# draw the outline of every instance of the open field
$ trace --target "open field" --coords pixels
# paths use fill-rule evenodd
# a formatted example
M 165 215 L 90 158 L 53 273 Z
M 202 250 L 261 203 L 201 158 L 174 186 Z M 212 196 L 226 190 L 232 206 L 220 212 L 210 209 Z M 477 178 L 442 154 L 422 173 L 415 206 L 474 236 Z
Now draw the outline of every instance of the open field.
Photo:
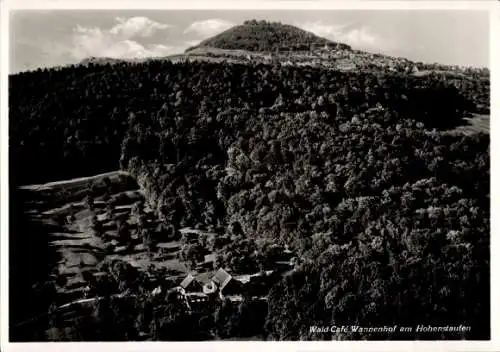
M 123 180 L 131 178 L 129 174 L 123 171 L 114 171 L 110 172 L 101 174 L 87 177 L 83 177 L 67 180 L 51 182 L 44 184 L 32 185 L 28 185 L 20 187 L 21 189 L 37 191 L 50 191 L 55 192 L 64 190 L 67 191 L 78 192 L 86 191 L 90 184 L 95 183 L 103 182 L 103 178 L 109 178 L 112 183 L 120 184 Z
M 465 118 L 467 124 L 459 126 L 452 130 L 446 133 L 455 133 L 453 134 L 459 133 L 466 134 L 483 133 L 490 134 L 490 115 L 483 115 L 475 114 L 470 118 Z
M 58 293 L 69 300 L 81 298 L 86 284 L 84 276 L 89 274 L 100 275 L 99 268 L 102 261 L 118 259 L 125 261 L 145 271 L 150 265 L 166 268 L 181 275 L 188 270 L 177 258 L 180 243 L 176 241 L 159 241 L 158 246 L 161 253 L 156 253 L 151 257 L 137 235 L 137 217 L 132 214 L 133 204 L 143 198 L 143 193 L 129 174 L 119 171 L 99 175 L 37 185 L 22 186 L 23 196 L 29 203 L 27 212 L 30 220 L 50 228 L 49 245 L 55 248 L 59 255 L 60 260 L 53 264 L 53 269 L 57 273 L 61 283 L 57 285 Z M 95 197 L 94 210 L 87 209 L 84 198 L 89 188 L 107 181 L 113 192 L 105 198 L 103 194 Z M 120 220 L 126 222 L 130 229 L 133 248 L 124 248 L 119 243 L 116 223 Z M 92 218 L 94 213 L 103 229 L 102 236 L 96 236 L 92 227 Z M 149 226 L 154 227 L 157 221 L 147 207 L 143 210 L 149 218 Z
M 54 282 L 55 291 L 50 298 L 47 311 L 33 313 L 13 324 L 16 336 L 29 335 L 31 330 L 42 331 L 46 339 L 57 340 L 62 336 L 72 336 L 71 330 L 76 321 L 93 313 L 99 301 L 111 297 L 123 302 L 168 292 L 163 289 L 177 285 L 190 273 L 197 276 L 197 282 L 208 282 L 216 273 L 210 261 L 207 266 L 205 258 L 183 262 L 181 253 L 184 244 L 201 239 L 205 242 L 213 241 L 217 234 L 193 228 L 178 229 L 179 238 L 165 240 L 156 229 L 160 222 L 146 204 L 141 214 L 137 213 L 138 200 L 145 198 L 143 192 L 128 173 L 118 171 L 99 175 L 37 185 L 21 186 L 23 199 L 27 205 L 25 219 L 31 223 L 36 223 L 41 232 L 36 234 L 46 236 L 49 248 L 56 253 L 49 264 L 51 274 L 48 280 Z M 109 277 L 111 268 L 111 277 L 116 274 L 114 263 L 126 262 L 148 277 L 159 270 L 162 274 L 151 282 L 154 286 L 147 284 L 138 291 L 125 290 L 108 294 L 93 289 L 102 284 L 101 277 Z M 281 274 L 273 275 L 275 270 L 267 270 L 263 279 L 261 272 L 243 275 L 233 274 L 233 278 L 242 284 L 248 285 L 246 289 L 258 295 L 260 300 L 268 300 L 264 293 L 255 290 L 270 284 L 269 280 L 275 280 L 293 270 L 289 262 L 276 262 L 276 270 Z M 157 238 L 155 248 L 152 252 L 143 241 L 142 229 L 150 228 Z M 130 239 L 124 242 L 119 224 L 128 224 Z M 117 193 L 103 193 L 96 185 L 105 184 Z M 225 296 L 231 301 L 240 302 L 242 298 L 241 294 Z M 94 201 L 89 202 L 89 189 Z M 52 318 L 60 325 L 53 327 Z M 96 230 L 96 222 L 102 230 Z M 203 309 L 203 304 L 195 309 Z M 147 337 L 146 332 L 140 332 Z

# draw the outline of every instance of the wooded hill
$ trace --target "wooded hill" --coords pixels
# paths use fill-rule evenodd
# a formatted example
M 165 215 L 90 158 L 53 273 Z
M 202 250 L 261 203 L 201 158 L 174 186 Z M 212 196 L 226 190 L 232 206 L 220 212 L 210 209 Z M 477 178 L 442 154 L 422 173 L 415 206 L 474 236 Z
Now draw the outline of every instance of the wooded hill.
M 318 36 L 311 32 L 299 28 L 295 26 L 274 22 L 250 20 L 240 25 L 235 26 L 215 36 L 203 41 L 197 45 L 187 49 L 186 52 L 201 47 L 210 47 L 233 50 L 262 51 L 274 52 L 277 51 L 298 51 L 309 50 L 314 48 L 327 46 L 331 48 L 344 49 L 350 49 L 350 46 L 342 43 L 338 43 Z
M 337 334 L 311 335 L 309 325 L 413 325 L 419 323 L 438 326 L 468 323 L 473 329 L 464 335 L 419 335 L 421 339 L 489 338 L 490 143 L 488 134 L 448 135 L 439 132 L 463 123 L 463 117 L 489 104 L 489 80 L 464 78 L 451 82 L 441 75 L 414 76 L 377 70 L 369 72 L 348 72 L 250 62 L 246 64 L 154 61 L 135 64 L 124 63 L 67 67 L 59 70 L 44 69 L 9 77 L 11 186 L 99 173 L 120 167 L 134 175 L 146 191 L 148 202 L 168 227 L 192 226 L 223 229 L 239 238 L 222 247 L 222 264 L 230 269 L 255 266 L 259 253 L 256 243 L 264 240 L 290 246 L 300 257 L 297 272 L 277 284 L 268 298 L 267 317 L 260 332 L 271 339 L 406 338 L 373 334 L 341 336 Z M 181 313 L 167 317 L 155 316 L 155 326 L 161 331 L 171 331 L 185 320 Z M 259 50 L 258 46 L 236 39 L 227 46 Z M 242 28 L 268 26 L 252 21 Z M 292 29 L 285 35 L 291 38 L 301 37 Z M 139 308 L 128 316 L 141 315 Z M 263 45 L 273 49 L 273 41 Z M 224 325 L 224 331 L 234 331 Z

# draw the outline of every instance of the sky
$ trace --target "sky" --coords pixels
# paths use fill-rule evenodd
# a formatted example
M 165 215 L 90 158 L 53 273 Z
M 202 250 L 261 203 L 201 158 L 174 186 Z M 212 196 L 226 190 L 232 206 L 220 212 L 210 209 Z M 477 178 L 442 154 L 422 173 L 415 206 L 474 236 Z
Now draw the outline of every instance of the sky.
M 164 56 L 183 52 L 186 48 L 248 19 L 269 20 L 295 25 L 323 37 L 348 44 L 356 49 L 408 58 L 415 61 L 481 67 L 489 67 L 489 12 L 476 10 L 326 10 L 319 11 L 297 10 L 148 10 L 17 10 L 10 13 L 10 73 L 43 67 L 76 63 L 89 56 L 123 58 Z

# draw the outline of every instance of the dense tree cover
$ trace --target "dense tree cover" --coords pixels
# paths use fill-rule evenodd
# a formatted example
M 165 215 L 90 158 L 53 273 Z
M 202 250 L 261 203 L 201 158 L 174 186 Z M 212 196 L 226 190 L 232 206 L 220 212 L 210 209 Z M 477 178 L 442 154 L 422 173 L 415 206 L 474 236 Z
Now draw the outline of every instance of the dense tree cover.
M 331 41 L 294 26 L 275 22 L 249 20 L 240 25 L 235 26 L 219 34 L 205 40 L 199 44 L 186 50 L 188 52 L 196 48 L 205 47 L 210 47 L 224 49 L 255 51 L 265 51 L 269 52 L 282 51 L 309 50 L 313 47 L 327 45 L 333 48 L 346 49 L 351 49 L 348 45 Z
M 315 339 L 308 331 L 308 325 L 371 325 L 396 324 L 472 325 L 468 338 L 487 338 L 489 334 L 489 138 L 485 135 L 449 136 L 434 130 L 456 126 L 465 112 L 478 112 L 489 103 L 489 80 L 448 80 L 439 74 L 417 77 L 379 72 L 342 73 L 315 68 L 257 64 L 173 63 L 157 61 L 139 64 L 93 65 L 19 74 L 10 77 L 11 181 L 15 183 L 40 182 L 102 171 L 119 167 L 131 172 L 146 191 L 149 204 L 164 222 L 160 231 L 140 233 L 144 244 L 149 245 L 160 232 L 176 233 L 175 229 L 184 226 L 224 229 L 225 234 L 210 244 L 221 264 L 241 273 L 268 268 L 275 255 L 269 244 L 289 245 L 300 257 L 299 269 L 278 283 L 270 292 L 265 329 L 272 339 Z M 236 315 L 254 310 L 244 307 L 239 310 L 223 302 L 202 320 L 180 313 L 171 296 L 160 305 L 150 304 L 146 310 L 136 299 L 123 319 L 125 325 L 136 319 L 135 309 L 150 313 L 141 323 L 155 339 L 223 338 L 240 334 L 233 326 L 248 321 Z M 142 294 L 134 271 L 115 263 L 95 289 L 105 296 L 114 291 Z M 176 331 L 192 331 L 203 321 L 213 332 L 202 336 L 171 335 L 172 327 L 185 327 Z M 117 339 L 138 338 L 139 333 L 123 329 L 119 332 L 99 335 Z M 199 259 L 203 251 L 197 247 L 186 247 L 183 256 Z M 130 241 L 128 229 L 118 222 L 117 229 L 124 244 Z M 98 320 L 108 315 L 104 305 L 99 305 Z M 350 336 L 345 338 L 378 338 L 372 335 Z M 85 202 L 90 210 L 94 206 L 90 196 Z M 140 219 L 141 207 L 133 210 Z M 326 335 L 326 339 L 345 337 Z
M 157 121 L 150 129 L 162 128 L 171 132 L 182 130 L 187 134 L 198 115 L 214 119 L 218 113 L 234 108 L 237 112 L 246 106 L 253 109 L 274 107 L 278 111 L 307 111 L 324 101 L 334 100 L 339 114 L 352 116 L 377 103 L 387 106 L 403 115 L 409 115 L 422 120 L 430 126 L 447 127 L 459 123 L 459 112 L 464 108 L 475 111 L 477 105 L 488 106 L 489 80 L 464 80 L 460 85 L 449 83 L 440 76 L 410 77 L 398 74 L 375 73 L 343 73 L 312 68 L 285 67 L 260 64 L 254 65 L 203 63 L 173 63 L 162 61 L 135 64 L 127 63 L 67 67 L 56 70 L 39 70 L 10 76 L 9 91 L 11 180 L 17 184 L 35 183 L 93 174 L 118 168 L 121 143 L 129 123 L 141 125 Z M 177 147 L 166 144 L 164 149 Z
M 307 264 L 299 275 L 312 284 L 288 288 L 288 281 L 282 282 L 271 295 L 267 327 L 271 337 L 279 339 L 318 338 L 308 335 L 306 322 L 321 321 L 327 324 L 411 324 L 417 321 L 436 325 L 455 324 L 465 321 L 474 327 L 467 338 L 484 338 L 488 336 L 489 315 L 489 139 L 487 135 L 449 136 L 424 128 L 424 124 L 379 107 L 351 116 L 330 108 L 322 109 L 323 101 L 312 112 L 276 113 L 250 110 L 228 111 L 202 123 L 198 119 L 187 140 L 196 132 L 201 145 L 192 144 L 180 160 L 175 155 L 141 161 L 141 157 L 133 156 L 128 165 L 144 182 L 151 198 L 167 221 L 203 222 L 207 225 L 224 224 L 239 238 L 227 245 L 218 253 L 223 263 L 234 270 L 247 271 L 240 264 L 259 266 L 254 242 L 261 238 L 292 246 Z M 163 130 L 152 128 L 148 132 L 158 144 L 141 145 L 136 141 L 148 139 L 137 135 L 134 144 L 130 133 L 128 143 L 137 149 L 124 149 L 125 155 L 154 150 L 165 144 L 162 138 L 172 138 Z M 211 209 L 223 209 L 217 218 L 207 216 Z M 224 165 L 208 154 L 212 150 L 224 160 Z M 305 294 L 314 304 L 303 304 Z M 147 130 L 148 123 L 134 131 Z M 291 290 L 290 294 L 284 299 L 282 293 Z M 445 338 L 462 338 L 446 334 Z M 298 311 L 303 319 L 295 319 Z
M 234 191 L 226 195 L 228 222 L 238 220 L 249 237 L 262 236 L 293 244 L 303 258 L 314 260 L 313 268 L 304 269 L 312 286 L 300 285 L 300 290 L 308 290 L 315 304 L 305 304 L 301 291 L 290 294 L 296 298 L 283 297 L 285 281 L 275 289 L 276 296 L 270 296 L 270 333 L 276 338 L 304 338 L 305 321 L 324 321 L 325 325 L 336 324 L 413 324 L 421 322 L 438 325 L 467 321 L 475 327 L 469 337 L 487 337 L 489 303 L 489 141 L 487 136 L 449 138 L 417 127 L 412 120 L 388 122 L 381 112 L 374 111 L 368 117 L 348 121 L 338 118 L 335 125 L 326 124 L 313 116 L 295 116 L 288 120 L 282 117 L 262 116 L 266 129 L 260 133 L 257 122 L 250 121 L 254 144 L 238 150 L 240 157 L 227 160 L 231 173 L 221 182 L 223 186 L 228 181 Z M 252 157 L 260 141 L 265 151 L 261 155 L 265 158 L 279 158 L 279 164 Z M 294 299 L 299 303 L 295 307 L 304 319 L 298 319 L 288 308 Z M 259 178 L 248 178 L 260 164 L 266 165 L 267 170 L 258 171 Z M 272 142 L 278 139 L 282 147 L 272 150 Z M 288 324 L 297 321 L 300 329 L 292 330 Z M 279 122 L 273 132 L 273 120 Z

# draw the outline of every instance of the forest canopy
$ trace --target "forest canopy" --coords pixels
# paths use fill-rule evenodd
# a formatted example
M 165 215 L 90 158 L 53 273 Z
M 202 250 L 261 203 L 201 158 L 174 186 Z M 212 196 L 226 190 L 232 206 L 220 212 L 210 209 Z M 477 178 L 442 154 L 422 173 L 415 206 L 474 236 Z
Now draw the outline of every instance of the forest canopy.
M 122 143 L 132 113 L 138 121 L 148 114 L 172 117 L 172 121 L 182 119 L 196 119 L 199 114 L 215 117 L 225 111 L 270 109 L 274 111 L 296 113 L 335 107 L 339 116 L 351 117 L 379 104 L 393 114 L 423 122 L 427 128 L 449 128 L 462 123 L 463 113 L 478 111 L 478 106 L 489 106 L 489 80 L 461 80 L 450 82 L 439 76 L 416 77 L 382 72 L 341 72 L 314 68 L 259 64 L 253 65 L 202 62 L 176 63 L 165 61 L 154 61 L 146 63 L 122 63 L 68 67 L 60 69 L 42 69 L 9 76 L 10 126 L 10 166 L 11 180 L 17 184 L 39 183 L 118 169 Z
M 383 71 L 349 72 L 277 64 L 153 61 L 145 63 L 104 63 L 20 73 L 9 77 L 10 143 L 10 178 L 12 187 L 92 174 L 121 168 L 134 176 L 145 192 L 149 207 L 162 219 L 164 226 L 176 229 L 187 226 L 220 230 L 221 236 L 214 246 L 228 270 L 248 270 L 262 267 L 264 255 L 273 251 L 260 243 L 272 243 L 292 249 L 298 256 L 294 272 L 275 283 L 267 298 L 267 306 L 258 305 L 259 335 L 276 340 L 319 339 L 307 329 L 311 325 L 458 324 L 472 325 L 472 331 L 452 338 L 489 339 L 490 140 L 488 134 L 454 135 L 441 132 L 463 123 L 463 118 L 489 107 L 489 80 L 426 75 L 421 77 Z M 172 328 L 197 326 L 197 317 L 187 317 L 168 301 L 158 305 L 151 299 L 117 306 L 114 313 L 101 304 L 93 308 L 103 330 L 121 309 L 133 311 L 119 322 L 133 331 L 113 331 L 113 336 L 120 340 L 138 336 L 129 323 L 147 325 L 154 339 L 193 338 L 169 334 Z M 203 42 L 200 46 L 263 51 L 281 50 L 278 43 L 289 40 L 292 49 L 302 50 L 314 43 L 332 43 L 291 26 L 265 22 L 250 21 Z M 217 324 L 217 337 L 240 335 L 235 316 L 251 316 L 252 305 L 245 301 L 237 310 L 222 302 L 204 315 Z M 381 339 L 377 334 L 344 336 L 328 333 L 320 339 Z M 264 31 L 274 31 L 274 39 L 263 38 Z M 91 338 L 106 336 L 97 331 Z

